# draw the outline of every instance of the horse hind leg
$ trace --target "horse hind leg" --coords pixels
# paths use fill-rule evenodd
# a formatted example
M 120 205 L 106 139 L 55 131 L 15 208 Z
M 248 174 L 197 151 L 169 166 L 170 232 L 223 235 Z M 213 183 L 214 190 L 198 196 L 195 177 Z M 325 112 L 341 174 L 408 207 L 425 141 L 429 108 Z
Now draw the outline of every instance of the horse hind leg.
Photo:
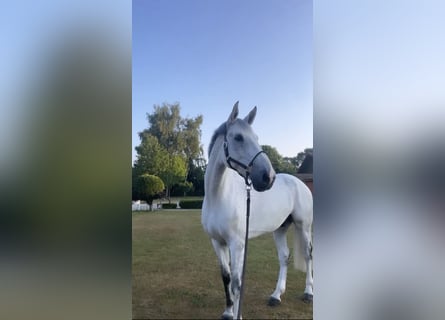
M 302 237 L 304 249 L 304 256 L 306 267 L 306 278 L 305 289 L 303 297 L 303 301 L 307 303 L 312 302 L 313 298 L 313 272 L 312 263 L 313 265 L 312 252 L 313 247 L 312 244 L 312 235 L 311 228 L 312 228 L 311 224 L 303 224 L 302 229 Z
M 289 249 L 287 243 L 286 233 L 292 221 L 291 215 L 287 219 L 282 225 L 282 226 L 273 233 L 278 255 L 280 267 L 276 288 L 270 297 L 268 303 L 269 306 L 278 306 L 281 302 L 281 295 L 285 292 L 288 266 L 290 256 Z
M 312 302 L 313 298 L 313 283 L 312 260 L 312 224 L 309 222 L 295 222 L 296 230 L 294 240 L 294 264 L 295 268 L 301 271 L 306 273 L 306 279 L 304 293 L 302 297 L 302 300 L 307 303 Z
M 229 250 L 227 245 L 222 245 L 217 241 L 212 239 L 212 244 L 218 258 L 221 269 L 221 274 L 223 282 L 225 292 L 226 300 L 226 307 L 224 312 L 221 318 L 226 320 L 233 319 L 233 299 L 231 291 L 231 284 L 230 261 L 230 257 Z

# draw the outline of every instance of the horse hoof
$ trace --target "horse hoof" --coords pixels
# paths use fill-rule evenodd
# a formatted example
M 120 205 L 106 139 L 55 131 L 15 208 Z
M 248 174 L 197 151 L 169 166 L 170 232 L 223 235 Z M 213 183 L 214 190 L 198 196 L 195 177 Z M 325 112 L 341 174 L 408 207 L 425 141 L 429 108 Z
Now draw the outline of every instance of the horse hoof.
M 281 304 L 281 301 L 280 300 L 273 297 L 270 297 L 268 301 L 268 306 L 272 306 L 273 307 L 277 306 Z
M 233 316 L 225 314 L 223 314 L 220 319 L 223 320 L 233 320 Z
M 305 303 L 312 303 L 313 299 L 313 295 L 312 294 L 304 293 L 303 298 L 302 296 L 302 301 Z

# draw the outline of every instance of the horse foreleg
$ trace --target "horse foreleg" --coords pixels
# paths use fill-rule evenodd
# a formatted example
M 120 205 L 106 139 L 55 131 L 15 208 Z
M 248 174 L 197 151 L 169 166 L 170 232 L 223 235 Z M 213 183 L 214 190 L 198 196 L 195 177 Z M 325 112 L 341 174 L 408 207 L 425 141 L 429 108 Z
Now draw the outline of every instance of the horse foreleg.
M 218 258 L 221 269 L 221 274 L 223 282 L 225 292 L 226 300 L 226 308 L 221 318 L 224 319 L 233 319 L 233 300 L 231 290 L 231 285 L 230 262 L 230 258 L 229 249 L 226 245 L 222 245 L 217 241 L 212 239 L 212 244 Z
M 306 266 L 306 283 L 303 300 L 306 302 L 312 302 L 313 298 L 313 277 L 312 262 L 313 264 L 312 255 L 312 246 L 311 225 L 309 224 L 307 225 L 303 225 L 302 229 L 302 233 L 304 249 L 304 254 Z
M 231 265 L 230 263 L 231 271 L 231 291 L 233 298 L 233 304 L 234 308 L 233 309 L 235 318 L 237 316 L 240 305 L 240 294 L 242 279 L 242 272 L 244 253 L 244 241 L 238 240 L 240 241 L 233 241 L 230 245 L 230 251 Z
M 283 224 L 280 228 L 276 230 L 273 234 L 277 250 L 279 261 L 280 266 L 279 275 L 275 291 L 272 294 L 269 299 L 268 304 L 270 306 L 275 306 L 281 304 L 281 295 L 285 292 L 286 286 L 286 282 L 287 274 L 289 259 L 289 249 L 287 243 L 286 234 L 289 224 Z

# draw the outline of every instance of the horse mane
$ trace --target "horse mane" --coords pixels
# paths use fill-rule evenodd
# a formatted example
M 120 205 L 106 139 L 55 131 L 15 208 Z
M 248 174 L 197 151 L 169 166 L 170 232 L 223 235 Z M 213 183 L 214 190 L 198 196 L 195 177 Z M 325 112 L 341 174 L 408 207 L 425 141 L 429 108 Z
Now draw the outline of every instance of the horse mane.
M 213 135 L 210 142 L 208 152 L 208 156 L 210 159 L 210 157 L 214 144 L 219 136 L 224 135 L 228 132 L 227 131 L 226 123 L 224 122 L 217 128 L 213 134 Z

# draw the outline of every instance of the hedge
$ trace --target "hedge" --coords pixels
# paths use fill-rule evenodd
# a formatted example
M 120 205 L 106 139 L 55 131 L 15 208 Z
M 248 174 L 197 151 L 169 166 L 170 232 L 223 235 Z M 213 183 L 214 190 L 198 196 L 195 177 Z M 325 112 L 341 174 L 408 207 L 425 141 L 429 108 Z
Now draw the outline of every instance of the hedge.
M 177 204 L 175 203 L 162 203 L 162 209 L 175 209 L 177 208 Z
M 202 209 L 202 206 L 203 200 L 186 200 L 178 202 L 181 209 Z

